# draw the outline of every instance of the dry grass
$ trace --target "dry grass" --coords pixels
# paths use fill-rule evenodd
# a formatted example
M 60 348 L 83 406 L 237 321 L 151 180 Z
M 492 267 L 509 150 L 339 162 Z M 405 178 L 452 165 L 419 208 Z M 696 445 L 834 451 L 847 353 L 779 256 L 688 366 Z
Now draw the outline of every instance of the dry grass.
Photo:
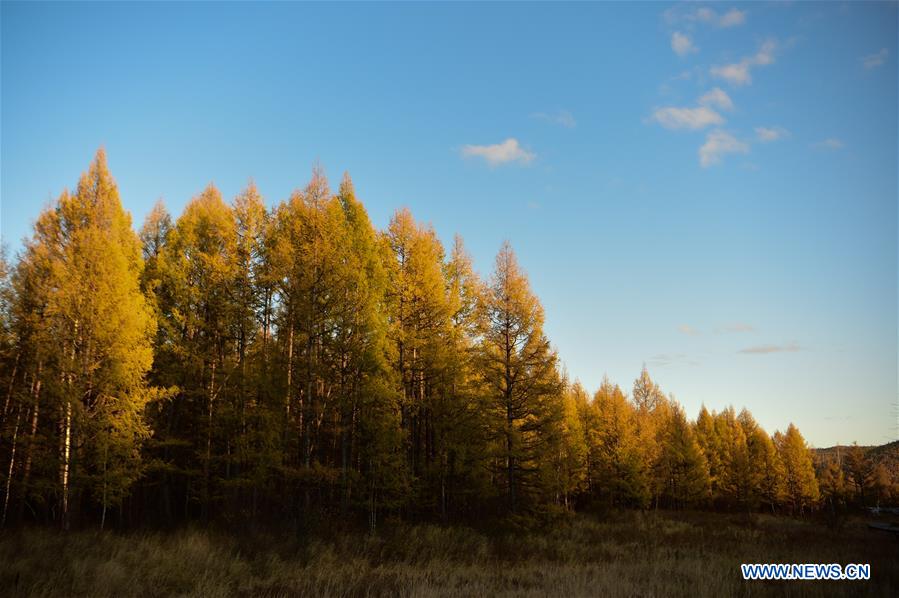
M 262 537 L 239 539 L 198 530 L 163 534 L 120 535 L 85 532 L 64 535 L 45 530 L 32 530 L 0 536 L 0 593 L 7 595 L 50 596 L 383 596 L 598 596 L 869 595 L 899 596 L 899 541 L 887 534 L 867 530 L 862 521 L 851 521 L 839 531 L 815 523 L 763 516 L 751 518 L 713 514 L 666 514 L 627 512 L 599 521 L 583 515 L 543 530 L 489 536 L 468 528 L 425 525 L 397 526 L 376 537 L 350 533 L 304 542 Z M 743 582 L 739 572 L 740 562 L 772 562 L 871 563 L 871 582 Z

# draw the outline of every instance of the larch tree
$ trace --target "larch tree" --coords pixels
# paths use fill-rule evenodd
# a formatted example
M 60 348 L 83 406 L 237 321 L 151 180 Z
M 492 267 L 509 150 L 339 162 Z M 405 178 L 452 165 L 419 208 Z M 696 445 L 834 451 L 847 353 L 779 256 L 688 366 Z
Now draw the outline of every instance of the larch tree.
M 733 407 L 728 407 L 716 416 L 715 425 L 719 451 L 718 455 L 721 471 L 718 477 L 717 492 L 717 498 L 730 506 L 745 505 L 749 502 L 753 484 L 746 435 Z
M 650 500 L 650 488 L 648 454 L 647 446 L 640 440 L 637 410 L 619 386 L 604 378 L 587 411 L 586 428 L 589 462 L 588 477 L 592 493 L 605 506 L 629 506 L 646 507 Z
M 784 490 L 785 498 L 793 513 L 801 514 L 805 510 L 814 505 L 819 500 L 819 490 L 813 463 L 812 454 L 798 428 L 791 423 L 785 433 L 775 432 L 774 441 L 777 447 L 783 467 L 784 475 Z
M 0 528 L 5 527 L 8 517 L 12 492 L 13 488 L 12 484 L 18 457 L 21 453 L 28 412 L 31 407 L 17 391 L 17 382 L 27 368 L 28 356 L 27 343 L 16 321 L 14 308 L 18 303 L 5 245 L 0 247 L 0 388 L 2 388 L 2 412 L 0 412 L 0 437 L 4 441 L 0 446 L 8 452 L 8 461 L 0 477 L 3 482 L 3 492 L 2 515 L 0 515 Z M 8 447 L 3 446 L 8 440 Z
M 817 476 L 822 502 L 832 515 L 842 511 L 845 506 L 848 493 L 847 490 L 848 487 L 842 466 L 837 458 L 828 458 L 819 463 L 818 468 Z
M 670 474 L 664 452 L 666 446 L 670 441 L 671 422 L 674 406 L 661 390 L 658 384 L 653 381 L 645 365 L 638 378 L 634 380 L 632 398 L 636 411 L 637 432 L 641 445 L 645 447 L 644 459 L 650 472 L 649 476 L 651 496 L 657 507 L 670 486 Z
M 721 458 L 723 452 L 720 441 L 716 424 L 717 416 L 714 412 L 710 413 L 703 404 L 697 417 L 694 427 L 696 438 L 706 459 L 709 470 L 710 490 L 713 501 L 718 501 L 721 492 L 719 487 L 727 473 Z
M 395 369 L 400 380 L 402 396 L 402 423 L 408 439 L 408 463 L 421 501 L 428 503 L 442 502 L 441 492 L 445 447 L 438 447 L 446 433 L 441 427 L 446 418 L 439 411 L 448 409 L 447 397 L 451 363 L 451 352 L 459 346 L 452 344 L 452 309 L 444 272 L 444 250 L 432 227 L 417 223 L 409 210 L 396 211 L 383 238 L 389 250 L 386 268 L 388 274 L 389 336 L 393 343 Z
M 767 454 L 773 449 L 770 438 L 763 428 L 758 424 L 748 409 L 744 408 L 740 412 L 737 418 L 746 440 L 747 458 L 748 462 L 747 467 L 743 474 L 743 479 L 742 483 L 745 487 L 746 505 L 749 509 L 756 509 L 766 502 L 766 497 L 764 489 L 767 470 Z
M 867 506 L 869 502 L 873 477 L 874 464 L 867 459 L 863 449 L 855 443 L 847 448 L 843 461 L 843 467 L 846 473 L 848 482 L 852 490 L 852 494 L 855 501 L 862 506 Z
M 762 428 L 757 428 L 750 442 L 754 452 L 753 463 L 758 472 L 758 492 L 761 503 L 775 513 L 777 505 L 782 503 L 785 490 L 785 475 L 783 461 L 771 437 Z
M 558 359 L 543 331 L 544 315 L 542 307 L 533 293 L 510 245 L 505 242 L 498 254 L 485 301 L 486 315 L 479 354 L 479 369 L 491 401 L 492 422 L 497 462 L 510 512 L 515 513 L 532 499 L 537 489 L 538 457 L 545 448 L 546 433 L 557 424 L 561 414 L 559 407 L 563 386 L 557 367 Z
M 584 394 L 578 382 L 576 387 L 566 383 L 556 408 L 555 425 L 548 428 L 546 447 L 541 458 L 545 487 L 554 502 L 565 510 L 571 510 L 573 498 L 585 488 L 586 476 L 587 446 L 578 401 Z
M 400 459 L 402 442 L 398 419 L 398 403 L 387 361 L 385 290 L 387 283 L 379 244 L 363 206 L 357 201 L 351 180 L 346 176 L 337 195 L 332 195 L 323 171 L 316 169 L 309 184 L 276 209 L 267 245 L 267 272 L 275 286 L 274 314 L 280 357 L 284 459 L 282 471 L 286 473 L 289 494 L 298 490 L 302 500 L 286 505 L 296 515 L 301 526 L 309 523 L 316 504 L 332 497 L 343 507 L 365 501 L 373 525 L 380 506 L 395 506 L 403 492 L 405 477 Z
M 811 452 L 795 425 L 771 438 L 746 410 L 700 411 L 695 423 L 688 421 L 680 404 L 661 390 L 644 366 L 629 396 L 606 378 L 592 398 L 579 382 L 569 383 L 544 332 L 544 311 L 508 243 L 503 244 L 488 282 L 480 279 L 459 236 L 446 251 L 432 225 L 419 223 L 405 208 L 396 212 L 383 232 L 375 229 L 347 174 L 334 194 L 321 168 L 315 168 L 308 184 L 270 211 L 252 182 L 229 205 L 212 184 L 191 200 L 174 223 L 160 200 L 135 235 L 101 151 L 78 185 L 41 214 L 14 265 L 0 253 L 0 524 L 52 520 L 67 528 L 80 517 L 105 526 L 109 511 L 122 523 L 139 520 L 170 525 L 216 520 L 230 525 L 287 524 L 301 534 L 321 518 L 366 519 L 371 529 L 387 516 L 470 520 L 497 512 L 547 514 L 582 505 L 606 507 L 710 507 L 804 511 L 818 503 L 819 488 L 832 508 L 854 497 L 859 506 L 889 500 L 899 494 L 889 462 L 853 446 L 842 462 L 820 463 L 816 481 Z
M 9 285 L 5 289 L 6 327 L 17 350 L 11 364 L 8 356 L 2 363 L 8 381 L 3 406 L 3 439 L 8 438 L 8 465 L 5 470 L 2 522 L 4 526 L 9 519 L 21 520 L 27 506 L 47 500 L 47 496 L 57 491 L 58 450 L 54 447 L 57 430 L 47 415 L 49 399 L 46 392 L 44 370 L 47 348 L 51 346 L 50 330 L 44 318 L 52 290 L 50 271 L 50 254 L 46 247 L 36 246 L 21 257 L 10 274 Z M 17 500 L 12 500 L 15 491 Z
M 334 445 L 340 448 L 332 457 L 339 465 L 343 508 L 364 504 L 369 512 L 369 522 L 372 526 L 377 522 L 377 509 L 395 507 L 402 503 L 408 486 L 402 448 L 399 395 L 395 390 L 390 369 L 387 312 L 383 309 L 388 281 L 379 241 L 365 209 L 356 196 L 352 180 L 345 173 L 336 198 L 335 210 L 339 207 L 342 220 L 344 255 L 341 265 L 340 289 L 342 309 L 337 311 L 335 318 L 336 350 L 339 357 L 338 406 L 335 415 Z M 369 440 L 360 443 L 360 434 Z
M 18 270 L 21 306 L 18 311 L 21 326 L 31 328 L 29 334 L 38 363 L 25 396 L 31 395 L 32 429 L 36 428 L 38 387 L 42 384 L 48 404 L 45 409 L 47 418 L 54 418 L 58 432 L 58 515 L 61 526 L 68 530 L 73 513 L 79 512 L 85 496 L 101 507 L 100 526 L 104 525 L 107 509 L 120 503 L 140 473 L 140 446 L 151 433 L 143 415 L 146 405 L 153 397 L 145 378 L 152 361 L 152 340 L 156 322 L 139 285 L 143 263 L 139 239 L 132 229 L 130 216 L 122 208 L 117 188 L 107 168 L 105 153 L 101 149 L 87 172 L 81 178 L 74 193 L 64 192 L 55 206 L 42 213 L 35 225 L 35 234 L 27 243 Z
M 269 216 L 262 197 L 252 180 L 234 200 L 231 208 L 234 222 L 234 252 L 228 321 L 229 335 L 233 340 L 228 346 L 233 353 L 233 370 L 228 381 L 229 390 L 224 394 L 220 412 L 223 448 L 224 487 L 229 512 L 247 514 L 254 520 L 258 511 L 259 494 L 271 492 L 273 487 L 267 483 L 279 461 L 278 430 L 272 388 L 267 378 L 265 354 L 268 342 L 268 331 L 265 327 L 269 293 L 265 278 L 266 236 L 269 224 Z
M 209 185 L 202 193 L 191 200 L 169 234 L 161 255 L 162 293 L 166 301 L 163 311 L 165 338 L 160 349 L 165 354 L 159 364 L 171 368 L 164 382 L 179 389 L 176 397 L 165 405 L 161 418 L 169 423 L 161 439 L 166 445 L 179 448 L 166 465 L 181 474 L 185 505 L 199 506 L 200 517 L 209 519 L 211 503 L 218 498 L 217 482 L 223 475 L 219 441 L 226 440 L 218 422 L 226 395 L 232 392 L 237 360 L 234 329 L 235 308 L 234 284 L 237 265 L 237 230 L 233 212 L 213 185 Z M 190 516 L 190 508 L 183 515 Z
M 657 479 L 661 486 L 661 496 L 676 508 L 700 505 L 708 499 L 710 489 L 707 462 L 681 406 L 672 401 L 670 415 L 660 428 L 661 452 L 656 468 Z
M 269 269 L 277 285 L 276 314 L 277 341 L 280 346 L 279 380 L 283 388 L 282 404 L 284 471 L 287 475 L 289 508 L 302 526 L 308 524 L 314 498 L 333 484 L 340 471 L 325 454 L 334 435 L 337 396 L 341 393 L 339 373 L 341 369 L 340 338 L 334 321 L 350 309 L 344 289 L 346 238 L 345 216 L 339 200 L 332 194 L 324 171 L 316 167 L 306 188 L 294 192 L 288 200 L 277 207 L 273 218 L 269 251 Z M 291 499 L 297 490 L 302 499 L 298 502 Z
M 479 507 L 478 497 L 489 495 L 489 470 L 485 465 L 489 457 L 485 397 L 481 391 L 474 360 L 477 338 L 483 319 L 484 284 L 474 270 L 471 258 L 465 248 L 461 237 L 456 235 L 450 255 L 444 267 L 444 274 L 450 318 L 438 393 L 434 406 L 435 445 L 436 461 L 431 467 L 436 470 L 435 481 L 439 486 L 439 512 L 444 519 L 452 512 L 471 511 Z

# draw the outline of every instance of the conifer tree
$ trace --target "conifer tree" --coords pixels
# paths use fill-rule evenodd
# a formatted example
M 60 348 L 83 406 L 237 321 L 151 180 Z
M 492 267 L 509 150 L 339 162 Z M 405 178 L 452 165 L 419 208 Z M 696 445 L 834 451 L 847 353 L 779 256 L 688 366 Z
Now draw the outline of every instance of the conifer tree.
M 645 447 L 644 459 L 649 470 L 650 492 L 656 507 L 664 497 L 670 484 L 670 474 L 664 453 L 666 445 L 670 442 L 671 420 L 674 406 L 652 379 L 645 365 L 639 377 L 634 382 L 632 398 L 636 409 L 637 434 L 641 445 Z
M 558 413 L 556 424 L 548 428 L 549 433 L 541 461 L 545 486 L 554 503 L 567 510 L 572 509 L 572 498 L 584 489 L 586 480 L 586 457 L 587 449 L 582 421 L 579 416 L 578 399 L 584 395 L 582 389 L 573 388 L 566 383 L 557 406 Z
M 831 513 L 835 514 L 841 511 L 845 506 L 847 494 L 847 486 L 843 469 L 837 459 L 833 458 L 826 460 L 820 464 L 820 471 L 818 475 L 818 480 L 821 497 L 822 502 Z
M 527 277 L 521 270 L 510 244 L 504 243 L 498 255 L 485 302 L 486 318 L 479 354 L 479 370 L 491 400 L 492 430 L 496 454 L 510 511 L 515 513 L 532 499 L 536 489 L 537 459 L 546 439 L 544 435 L 558 420 L 561 414 L 558 408 L 562 387 L 557 367 L 557 357 L 543 331 L 544 316 L 542 307 L 532 292 Z
M 389 336 L 393 343 L 395 369 L 401 382 L 403 427 L 408 439 L 408 461 L 421 501 L 433 504 L 438 498 L 446 447 L 438 447 L 437 435 L 446 436 L 447 431 L 439 429 L 446 420 L 447 396 L 451 389 L 450 368 L 452 351 L 457 348 L 452 342 L 452 310 L 465 308 L 451 303 L 444 272 L 444 251 L 433 229 L 417 223 L 408 210 L 399 210 L 393 216 L 384 237 L 389 253 L 386 269 L 389 281 L 387 297 L 390 307 L 390 321 Z
M 488 421 L 485 416 L 486 406 L 477 375 L 475 360 L 477 336 L 483 321 L 485 286 L 474 270 L 471 258 L 465 249 L 462 239 L 457 235 L 444 270 L 450 319 L 439 394 L 435 406 L 435 438 L 437 459 L 436 464 L 440 515 L 446 517 L 453 511 L 470 511 L 479 507 L 479 498 L 489 495 L 490 482 L 486 463 L 488 459 Z
M 721 450 L 719 457 L 723 474 L 719 479 L 718 488 L 719 498 L 731 506 L 746 506 L 750 502 L 753 485 L 752 473 L 750 467 L 750 458 L 746 435 L 733 407 L 729 407 L 717 415 L 715 422 L 719 445 Z
M 855 443 L 846 450 L 844 461 L 844 466 L 855 501 L 862 506 L 866 506 L 869 492 L 872 480 L 873 466 L 865 456 L 864 451 Z
M 674 506 L 680 508 L 699 505 L 708 499 L 709 487 L 708 467 L 702 451 L 694 435 L 692 427 L 687 420 L 682 407 L 676 403 L 671 403 L 670 416 L 662 425 L 662 447 L 655 473 L 662 484 L 662 496 Z
M 793 513 L 801 514 L 807 509 L 815 504 L 819 498 L 819 489 L 814 470 L 812 455 L 804 439 L 796 426 L 791 423 L 785 433 L 776 432 L 774 440 L 783 465 L 785 498 Z
M 753 435 L 752 444 L 755 452 L 753 461 L 756 465 L 758 473 L 758 491 L 760 501 L 774 513 L 778 504 L 782 503 L 785 490 L 785 477 L 784 464 L 772 438 L 762 429 L 758 428 Z
M 398 393 L 394 390 L 388 358 L 389 351 L 387 314 L 383 308 L 388 281 L 377 237 L 364 206 L 356 197 L 352 179 L 345 173 L 336 200 L 342 211 L 342 224 L 344 243 L 344 259 L 341 267 L 340 290 L 344 300 L 335 320 L 337 339 L 335 346 L 339 356 L 339 401 L 335 434 L 340 447 L 340 464 L 342 491 L 345 504 L 364 502 L 368 506 L 371 524 L 375 522 L 378 508 L 399 506 L 405 500 L 408 484 L 402 451 L 402 435 Z M 361 460 L 365 465 L 358 477 L 359 493 L 353 490 L 354 471 L 353 463 Z M 357 439 L 357 428 L 371 441 L 367 442 Z
M 544 312 L 508 242 L 503 245 L 488 283 L 481 281 L 458 235 L 447 255 L 433 227 L 417 222 L 408 210 L 397 210 L 384 232 L 375 229 L 347 174 L 334 195 L 322 170 L 316 167 L 308 184 L 270 211 L 252 182 L 228 205 L 212 184 L 189 202 L 175 223 L 160 200 L 135 235 L 101 151 L 77 186 L 37 218 L 33 235 L 13 266 L 0 252 L 0 525 L 51 518 L 66 529 L 80 517 L 104 527 L 110 513 L 171 525 L 194 520 L 291 525 L 300 533 L 319 518 L 365 518 L 373 529 L 386 515 L 468 520 L 501 510 L 518 516 L 587 505 L 618 507 L 786 508 L 800 514 L 822 502 L 834 510 L 852 500 L 860 505 L 877 504 L 899 495 L 887 465 L 853 445 L 843 461 L 817 462 L 795 425 L 771 438 L 746 410 L 701 411 L 692 423 L 673 397 L 665 395 L 644 366 L 630 396 L 605 378 L 592 398 L 579 382 L 569 383 L 543 330 Z
M 719 487 L 726 472 L 721 461 L 722 448 L 721 448 L 716 424 L 717 414 L 708 412 L 707 408 L 703 405 L 697 418 L 694 428 L 697 441 L 704 454 L 709 468 L 710 490 L 712 501 L 718 501 L 722 492 Z
M 117 188 L 107 168 L 105 153 L 101 149 L 87 172 L 81 178 L 74 193 L 64 192 L 55 206 L 42 213 L 36 222 L 34 236 L 27 243 L 17 271 L 20 306 L 16 309 L 20 327 L 25 328 L 37 360 L 30 390 L 19 396 L 30 396 L 34 402 L 26 408 L 31 416 L 32 439 L 37 429 L 39 383 L 45 390 L 46 433 L 53 434 L 52 417 L 57 426 L 58 512 L 61 526 L 66 530 L 85 497 L 100 507 L 100 523 L 102 528 L 108 507 L 118 505 L 140 473 L 140 444 L 151 434 L 144 418 L 145 405 L 153 396 L 144 379 L 152 359 L 151 340 L 155 330 L 154 317 L 138 285 L 143 266 L 139 239 L 132 229 L 130 216 L 122 209 Z M 27 456 L 23 478 L 30 474 L 31 455 Z
M 172 426 L 160 437 L 163 442 L 182 447 L 174 461 L 165 465 L 186 474 L 182 479 L 186 501 L 198 508 L 202 519 L 209 518 L 212 502 L 220 499 L 218 486 L 224 472 L 220 443 L 229 441 L 218 419 L 228 402 L 236 369 L 235 335 L 233 326 L 236 304 L 233 291 L 237 266 L 237 235 L 234 214 L 213 185 L 209 185 L 203 192 L 188 203 L 169 235 L 160 257 L 162 275 L 162 293 L 167 300 L 163 313 L 166 337 L 160 349 L 166 354 L 160 363 L 168 365 L 164 385 L 178 387 L 178 394 L 165 407 L 166 413 L 160 415 Z
M 607 505 L 646 507 L 650 500 L 650 488 L 648 454 L 647 447 L 641 442 L 636 409 L 619 386 L 613 384 L 605 377 L 600 387 L 594 395 L 586 424 L 590 465 L 588 475 L 593 494 Z

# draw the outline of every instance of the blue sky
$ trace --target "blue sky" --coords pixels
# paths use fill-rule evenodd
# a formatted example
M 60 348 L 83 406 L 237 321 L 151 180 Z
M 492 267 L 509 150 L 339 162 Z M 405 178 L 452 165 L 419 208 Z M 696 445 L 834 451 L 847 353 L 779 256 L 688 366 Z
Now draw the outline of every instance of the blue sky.
M 22 4 L 2 3 L 2 169 L 0 215 L 3 240 L 15 252 L 42 207 L 75 182 L 101 144 L 137 226 L 160 196 L 174 215 L 211 180 L 230 198 L 252 177 L 272 206 L 306 183 L 313 163 L 320 162 L 335 183 L 348 170 L 376 225 L 383 228 L 400 205 L 432 224 L 446 244 L 459 232 L 485 275 L 503 239 L 510 239 L 546 308 L 548 332 L 571 375 L 593 390 L 605 375 L 628 388 L 643 366 L 695 416 L 702 403 L 713 409 L 747 406 L 769 431 L 795 422 L 813 445 L 885 443 L 899 435 L 897 412 L 897 4 L 336 4 Z

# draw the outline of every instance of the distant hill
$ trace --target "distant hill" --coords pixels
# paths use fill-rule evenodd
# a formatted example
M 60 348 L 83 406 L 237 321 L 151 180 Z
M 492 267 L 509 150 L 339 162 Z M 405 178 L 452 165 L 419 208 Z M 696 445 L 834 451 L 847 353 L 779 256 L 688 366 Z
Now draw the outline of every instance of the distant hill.
M 899 441 L 895 441 L 887 444 L 871 448 L 867 453 L 875 462 L 884 464 L 894 480 L 899 479 Z
M 860 446 L 866 457 L 870 458 L 876 463 L 882 463 L 890 474 L 891 478 L 894 482 L 899 480 L 899 441 L 892 442 L 878 446 Z M 838 445 L 833 447 L 813 449 L 818 457 L 822 459 L 836 458 L 840 453 L 844 454 L 850 447 L 846 445 Z

